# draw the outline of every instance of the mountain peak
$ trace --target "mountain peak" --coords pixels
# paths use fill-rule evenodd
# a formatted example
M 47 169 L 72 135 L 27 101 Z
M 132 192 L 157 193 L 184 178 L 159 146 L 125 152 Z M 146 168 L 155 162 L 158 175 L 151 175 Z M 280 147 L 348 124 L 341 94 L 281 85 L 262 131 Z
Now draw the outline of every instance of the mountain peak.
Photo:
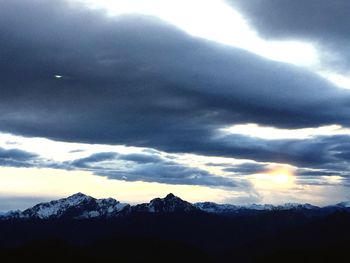
M 92 197 L 84 194 L 80 192 L 78 192 L 66 198 L 64 198 L 57 201 L 59 201 L 63 202 L 68 203 L 68 205 L 72 206 L 82 204 L 80 203 L 85 203 L 96 199 Z
M 166 195 L 162 200 L 169 202 L 173 202 L 177 200 L 177 201 L 182 202 L 188 202 L 186 201 L 185 201 L 179 197 L 173 194 L 174 193 L 170 193 Z M 157 198 L 160 199 L 162 198 Z
M 164 198 L 167 199 L 180 198 L 176 196 L 172 193 L 170 193 Z
M 78 192 L 70 196 L 88 196 L 86 195 L 85 194 L 81 192 Z
M 137 205 L 133 207 L 133 211 L 138 212 L 163 213 L 184 212 L 189 212 L 199 210 L 195 206 L 188 202 L 183 200 L 180 198 L 171 193 L 170 193 L 164 198 L 155 198 L 153 199 L 148 203 Z
M 93 198 L 80 192 L 78 192 L 76 193 L 71 195 L 67 197 L 67 199 L 82 198 L 88 197 Z

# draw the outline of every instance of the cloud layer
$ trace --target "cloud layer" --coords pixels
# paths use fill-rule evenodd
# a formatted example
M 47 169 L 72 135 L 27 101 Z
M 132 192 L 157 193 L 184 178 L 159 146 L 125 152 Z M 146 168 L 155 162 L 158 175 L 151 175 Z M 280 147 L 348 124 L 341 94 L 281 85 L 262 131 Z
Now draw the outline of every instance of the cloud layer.
M 132 181 L 154 182 L 171 184 L 194 185 L 201 185 L 215 187 L 222 187 L 229 188 L 243 186 L 248 190 L 250 184 L 242 180 L 235 180 L 225 177 L 215 175 L 201 169 L 186 166 L 176 162 L 168 157 L 163 157 L 158 154 L 142 153 L 121 154 L 114 152 L 104 152 L 91 155 L 87 157 L 64 163 L 62 167 L 66 169 L 85 169 L 93 172 L 97 175 L 106 176 L 113 179 Z
M 232 48 L 189 36 L 180 30 L 155 18 L 143 16 L 123 16 L 112 18 L 98 12 L 70 6 L 61 1 L 52 2 L 36 0 L 2 1 L 0 12 L 0 30 L 3 39 L 0 43 L 0 77 L 2 81 L 0 101 L 0 131 L 19 135 L 44 137 L 62 141 L 113 144 L 147 147 L 173 153 L 194 153 L 211 156 L 223 156 L 250 159 L 262 162 L 276 162 L 287 163 L 302 167 L 320 169 L 331 172 L 338 172 L 348 168 L 350 136 L 325 136 L 302 140 L 265 140 L 242 135 L 222 134 L 219 129 L 235 124 L 252 123 L 283 128 L 302 128 L 336 124 L 349 127 L 350 91 L 337 89 L 325 80 L 304 69 L 267 60 L 240 49 Z M 346 33 L 348 29 L 344 25 L 348 18 L 340 14 L 341 21 L 330 21 L 328 16 L 320 17 L 329 4 L 322 0 L 315 8 L 321 12 L 311 12 L 313 0 L 302 6 L 290 1 L 259 1 L 265 5 L 255 5 L 256 1 L 249 1 L 239 6 L 263 34 L 276 38 L 299 37 L 322 41 L 324 47 L 348 55 L 342 48 L 348 40 Z M 194 168 L 185 167 L 174 162 L 150 155 L 123 155 L 111 153 L 100 153 L 70 163 L 70 167 L 91 168 L 91 164 L 114 160 L 135 163 L 126 171 L 99 171 L 98 174 L 120 179 L 224 186 L 235 186 L 234 182 Z M 335 5 L 338 10 L 345 10 L 345 1 L 338 1 Z M 236 170 L 246 173 L 259 167 L 247 167 Z M 338 65 L 346 70 L 346 59 Z M 270 15 L 269 10 L 277 10 L 275 15 Z M 334 17 L 333 6 L 329 9 Z M 287 11 L 291 17 L 283 16 Z M 309 10 L 309 16 L 303 14 Z

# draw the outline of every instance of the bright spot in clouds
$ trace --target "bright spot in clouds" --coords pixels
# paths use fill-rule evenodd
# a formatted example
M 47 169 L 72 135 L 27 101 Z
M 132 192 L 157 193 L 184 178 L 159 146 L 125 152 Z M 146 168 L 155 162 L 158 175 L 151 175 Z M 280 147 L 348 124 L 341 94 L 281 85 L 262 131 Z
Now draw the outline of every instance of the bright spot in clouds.
M 291 188 L 295 186 L 295 181 L 294 168 L 289 166 L 278 166 L 276 167 L 272 167 L 271 169 L 264 172 L 249 176 L 249 178 L 254 185 L 258 188 L 274 190 L 282 189 Z
M 270 179 L 271 180 L 276 183 L 279 184 L 289 184 L 293 182 L 294 176 L 294 175 L 291 169 L 285 168 L 276 168 L 268 172 Z
M 339 74 L 332 72 L 326 71 L 322 71 L 320 72 L 321 76 L 322 76 L 338 86 L 339 87 L 347 89 L 350 89 L 350 73 L 349 71 L 348 76 Z
M 248 50 L 269 59 L 304 66 L 313 66 L 318 64 L 318 55 L 316 49 L 309 43 L 291 40 L 292 41 L 268 41 L 261 38 L 257 34 L 240 14 L 226 3 L 220 0 L 140 0 L 136 1 L 124 0 L 71 0 L 69 1 L 84 3 L 90 8 L 103 9 L 111 16 L 134 13 L 155 16 L 176 26 L 187 32 L 188 34 L 222 43 L 228 45 Z
M 78 2 L 84 4 L 90 8 L 105 10 L 109 16 L 116 16 L 124 14 L 143 14 L 157 17 L 174 25 L 180 28 L 189 34 L 228 45 L 244 49 L 259 55 L 268 59 L 305 67 L 341 88 L 346 88 L 350 89 L 350 80 L 348 76 L 334 73 L 332 69 L 324 68 L 320 62 L 321 53 L 316 49 L 313 43 L 298 41 L 293 39 L 282 41 L 274 41 L 261 38 L 255 30 L 249 25 L 244 17 L 223 0 L 67 0 L 72 3 Z M 330 72 L 325 75 L 325 71 Z
M 92 145 L 90 144 L 78 143 L 55 141 L 44 138 L 30 137 L 24 137 L 0 132 L 0 147 L 6 149 L 10 149 L 14 147 L 14 145 L 8 143 L 10 142 L 14 142 L 16 143 L 15 147 L 23 151 L 32 152 L 41 156 L 42 157 L 56 161 L 64 161 L 77 159 L 86 157 L 92 154 L 100 152 L 115 152 L 127 154 L 130 153 L 141 153 L 143 148 L 133 147 L 128 147 L 120 145 L 110 145 L 96 144 Z M 39 144 L 42 147 L 38 147 Z
M 239 124 L 231 126 L 226 128 L 220 129 L 221 132 L 228 134 L 237 134 L 259 138 L 271 140 L 282 139 L 309 139 L 318 136 L 325 136 L 346 135 L 350 135 L 350 128 L 344 128 L 339 125 L 333 125 L 323 126 L 315 128 L 287 129 L 281 129 L 273 127 L 263 126 L 257 124 L 251 123 L 247 124 Z

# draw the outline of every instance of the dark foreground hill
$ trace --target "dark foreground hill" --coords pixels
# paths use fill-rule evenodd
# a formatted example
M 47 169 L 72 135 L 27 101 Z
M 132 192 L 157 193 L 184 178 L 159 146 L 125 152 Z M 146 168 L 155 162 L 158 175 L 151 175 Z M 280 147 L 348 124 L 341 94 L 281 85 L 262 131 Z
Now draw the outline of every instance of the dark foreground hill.
M 94 201 L 80 194 L 76 203 L 76 197 L 62 203 L 41 204 L 27 211 L 32 216 L 22 217 L 18 211 L 16 216 L 4 217 L 0 222 L 0 262 L 25 262 L 29 260 L 36 262 L 189 262 L 337 262 L 349 262 L 348 248 L 350 243 L 350 214 L 348 209 L 324 209 L 313 207 L 308 208 L 295 206 L 289 209 L 266 209 L 251 211 L 245 207 L 241 212 L 210 213 L 173 195 L 169 195 L 165 198 L 156 198 L 149 203 L 131 207 L 111 200 L 104 202 Z M 42 215 L 48 215 L 47 211 L 53 211 L 56 216 L 43 219 L 35 215 L 39 210 Z M 96 215 L 97 210 L 102 216 L 94 216 L 80 217 L 87 214 Z M 118 212 L 112 211 L 108 206 L 113 206 Z M 105 216 L 110 212 L 114 216 Z

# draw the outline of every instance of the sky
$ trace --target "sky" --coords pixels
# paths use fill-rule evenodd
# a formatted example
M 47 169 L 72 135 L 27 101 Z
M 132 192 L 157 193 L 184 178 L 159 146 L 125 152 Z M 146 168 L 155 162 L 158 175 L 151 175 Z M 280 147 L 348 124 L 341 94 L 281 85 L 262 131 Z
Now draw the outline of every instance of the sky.
M 350 200 L 350 104 L 350 18 L 347 13 L 350 8 L 350 2 L 346 0 L 142 0 L 0 0 L 0 210 L 23 209 L 37 203 L 81 192 L 99 198 L 113 197 L 122 202 L 141 203 L 171 192 L 191 202 L 206 201 L 240 204 L 263 203 L 279 204 L 293 202 L 327 205 Z

